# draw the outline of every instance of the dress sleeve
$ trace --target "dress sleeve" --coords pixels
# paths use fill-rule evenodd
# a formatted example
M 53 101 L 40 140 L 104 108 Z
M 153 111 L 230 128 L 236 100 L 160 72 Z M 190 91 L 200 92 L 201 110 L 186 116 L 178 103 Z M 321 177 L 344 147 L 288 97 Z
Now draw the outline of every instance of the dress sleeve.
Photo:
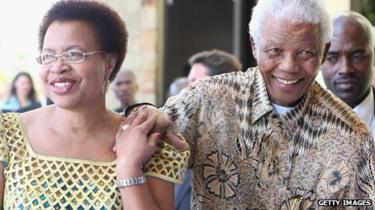
M 190 153 L 189 149 L 182 150 L 178 150 L 164 141 L 160 142 L 160 149 L 152 155 L 150 159 L 145 165 L 144 169 L 145 175 L 150 176 L 156 177 L 161 179 L 175 183 L 182 184 L 189 157 Z
M 8 162 L 9 156 L 8 158 L 7 145 L 6 137 L 7 123 L 7 119 L 6 115 L 8 115 L 1 112 L 0 113 L 0 161 L 3 161 Z

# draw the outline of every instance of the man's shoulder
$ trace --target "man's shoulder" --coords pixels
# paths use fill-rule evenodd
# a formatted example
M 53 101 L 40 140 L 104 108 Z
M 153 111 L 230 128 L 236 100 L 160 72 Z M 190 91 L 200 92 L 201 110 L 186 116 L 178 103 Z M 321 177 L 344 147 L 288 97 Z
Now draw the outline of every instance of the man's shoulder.
M 213 76 L 207 77 L 196 81 L 192 86 L 193 88 L 202 89 L 206 91 L 210 91 L 212 90 L 225 88 L 226 89 L 232 89 L 238 91 L 244 88 L 248 88 L 254 81 L 257 70 L 257 67 L 252 67 L 254 68 L 250 68 L 244 72 L 240 71 L 235 72 L 231 72 Z
M 364 122 L 353 112 L 352 108 L 329 91 L 323 88 L 316 82 L 312 85 L 311 92 L 311 97 L 309 102 L 312 109 L 316 110 L 316 113 L 324 117 L 325 123 L 331 124 L 333 126 L 338 127 L 343 129 L 347 129 L 356 133 L 364 135 L 370 135 L 370 131 Z

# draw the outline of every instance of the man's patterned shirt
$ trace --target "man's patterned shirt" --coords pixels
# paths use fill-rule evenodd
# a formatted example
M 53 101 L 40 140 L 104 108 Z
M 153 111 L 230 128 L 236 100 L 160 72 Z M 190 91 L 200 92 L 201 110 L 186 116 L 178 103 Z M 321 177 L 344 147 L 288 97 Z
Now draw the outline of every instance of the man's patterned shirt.
M 189 142 L 191 149 L 190 165 L 193 171 L 192 209 L 299 209 L 318 208 L 317 199 L 364 198 L 373 198 L 374 192 L 374 146 L 370 132 L 364 123 L 352 112 L 351 108 L 320 86 L 317 82 L 313 83 L 308 92 L 291 111 L 283 115 L 277 114 L 273 108 L 266 90 L 266 86 L 257 67 L 244 72 L 239 72 L 220 75 L 198 81 L 175 97 L 170 98 L 163 109 L 176 124 L 179 130 Z

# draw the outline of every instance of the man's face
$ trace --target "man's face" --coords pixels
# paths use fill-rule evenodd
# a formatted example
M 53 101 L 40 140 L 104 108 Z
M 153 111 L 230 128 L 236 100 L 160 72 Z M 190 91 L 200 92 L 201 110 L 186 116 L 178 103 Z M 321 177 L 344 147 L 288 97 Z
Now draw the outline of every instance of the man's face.
M 188 78 L 190 84 L 194 82 L 195 80 L 209 76 L 208 74 L 208 70 L 206 66 L 200 63 L 196 63 L 192 65 L 189 73 Z
M 338 20 L 334 24 L 334 30 L 333 37 L 326 61 L 322 67 L 322 74 L 326 85 L 334 94 L 340 98 L 350 106 L 354 107 L 362 101 L 366 96 L 371 85 L 374 54 L 368 36 L 361 26 L 357 23 Z
M 120 72 L 116 77 L 114 83 L 113 89 L 116 96 L 124 107 L 129 105 L 130 104 L 135 103 L 135 95 L 138 89 L 138 86 L 133 75 L 126 73 Z
M 270 99 L 274 103 L 283 106 L 293 107 L 307 92 L 314 80 L 318 72 L 322 58 L 320 46 L 320 35 L 318 26 L 313 24 L 305 23 L 295 24 L 285 20 L 270 18 L 265 25 L 263 29 L 263 36 L 259 43 L 252 43 L 254 54 L 256 54 L 258 66 L 265 82 Z

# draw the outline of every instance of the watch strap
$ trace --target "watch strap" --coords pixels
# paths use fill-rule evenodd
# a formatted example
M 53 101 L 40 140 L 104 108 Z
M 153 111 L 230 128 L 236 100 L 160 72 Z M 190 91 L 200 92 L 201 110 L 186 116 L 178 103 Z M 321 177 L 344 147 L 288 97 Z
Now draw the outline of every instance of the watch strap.
M 122 188 L 130 186 L 137 185 L 145 184 L 146 182 L 146 178 L 143 174 L 142 176 L 133 177 L 129 177 L 124 179 L 117 179 L 116 181 L 116 185 L 118 188 Z

